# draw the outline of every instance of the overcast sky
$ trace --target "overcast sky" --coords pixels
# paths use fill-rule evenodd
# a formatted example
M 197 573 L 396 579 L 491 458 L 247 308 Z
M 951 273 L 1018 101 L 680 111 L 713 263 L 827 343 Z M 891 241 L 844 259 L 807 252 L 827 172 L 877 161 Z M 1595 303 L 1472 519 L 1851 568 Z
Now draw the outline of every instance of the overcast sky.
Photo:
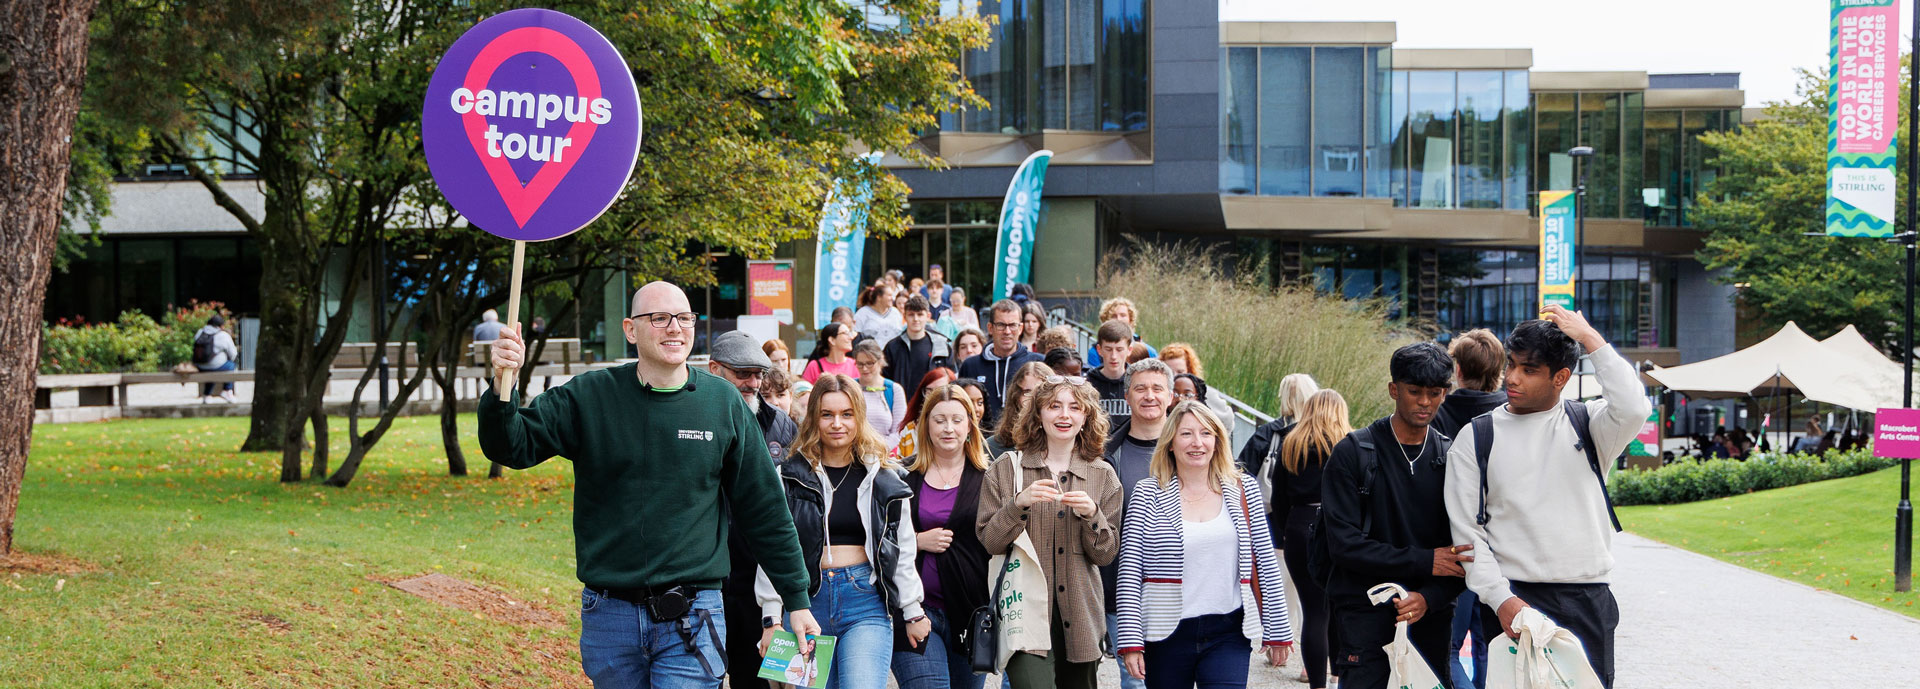
M 1322 2 L 1310 0 L 1221 0 L 1222 21 L 1396 21 L 1399 48 L 1532 48 L 1535 71 L 1642 70 L 1652 73 L 1697 72 L 1739 72 L 1749 107 L 1792 97 L 1796 83 L 1795 68 L 1822 69 L 1828 63 L 1829 7 L 1828 0 L 1747 0 L 1743 2 L 1713 2 L 1704 0 L 1370 0 Z M 1901 0 L 1902 48 L 1912 22 L 1912 0 Z

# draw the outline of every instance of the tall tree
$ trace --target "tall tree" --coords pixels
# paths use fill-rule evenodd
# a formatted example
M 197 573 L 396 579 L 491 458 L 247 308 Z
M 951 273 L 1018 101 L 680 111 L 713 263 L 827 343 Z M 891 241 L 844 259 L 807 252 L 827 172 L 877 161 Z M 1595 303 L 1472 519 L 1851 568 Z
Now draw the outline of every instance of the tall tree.
M 0 294 L 9 295 L 0 302 L 0 350 L 11 353 L 0 365 L 0 559 L 12 554 L 13 526 L 31 442 L 34 392 L 42 326 L 41 311 L 65 201 L 71 142 L 87 65 L 88 27 L 95 3 L 91 0 L 17 0 L 0 7 L 0 19 L 9 30 L 0 35 L 0 216 L 12 221 L 8 232 L 0 232 Z
M 1767 104 L 1764 118 L 1739 129 L 1702 135 L 1702 140 L 1714 153 L 1708 164 L 1720 166 L 1721 174 L 1700 194 L 1694 216 L 1697 227 L 1709 233 L 1697 258 L 1710 269 L 1726 269 L 1720 280 L 1739 285 L 1745 314 L 1770 332 L 1792 321 L 1815 338 L 1826 337 L 1851 324 L 1885 352 L 1897 352 L 1904 296 L 1902 255 L 1898 245 L 1871 239 L 1806 236 L 1825 232 L 1829 80 L 1825 75 L 1803 72 L 1795 99 Z M 1904 219 L 1906 174 L 1904 160 L 1899 168 L 1896 217 Z M 1903 82 L 1899 112 L 1905 120 L 1907 89 Z M 1908 125 L 1902 121 L 1898 141 L 1907 142 Z

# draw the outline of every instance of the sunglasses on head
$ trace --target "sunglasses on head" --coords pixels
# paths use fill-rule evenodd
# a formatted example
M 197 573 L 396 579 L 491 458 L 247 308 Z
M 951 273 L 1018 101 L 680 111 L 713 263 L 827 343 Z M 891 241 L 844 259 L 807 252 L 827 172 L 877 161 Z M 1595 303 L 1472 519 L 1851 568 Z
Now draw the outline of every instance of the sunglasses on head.
M 1053 375 L 1048 376 L 1043 379 L 1046 383 L 1053 384 L 1066 383 L 1076 385 L 1088 385 L 1087 381 L 1084 377 L 1078 376 L 1069 376 Z

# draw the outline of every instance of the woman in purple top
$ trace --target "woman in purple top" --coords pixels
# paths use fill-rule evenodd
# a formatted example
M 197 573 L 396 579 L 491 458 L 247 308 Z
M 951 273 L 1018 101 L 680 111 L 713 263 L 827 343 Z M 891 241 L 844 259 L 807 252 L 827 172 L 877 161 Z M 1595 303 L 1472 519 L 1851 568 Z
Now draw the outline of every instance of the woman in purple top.
M 985 677 L 972 674 L 970 662 L 957 643 L 976 609 L 988 605 L 987 570 L 989 556 L 970 526 L 975 523 L 980 490 L 988 462 L 972 398 L 960 386 L 946 385 L 926 390 L 915 428 L 917 454 L 904 462 L 910 466 L 907 482 L 915 493 L 912 527 L 918 535 L 918 566 L 925 590 L 925 611 L 934 627 L 925 644 L 916 649 L 897 637 L 892 670 L 901 689 L 981 689 Z

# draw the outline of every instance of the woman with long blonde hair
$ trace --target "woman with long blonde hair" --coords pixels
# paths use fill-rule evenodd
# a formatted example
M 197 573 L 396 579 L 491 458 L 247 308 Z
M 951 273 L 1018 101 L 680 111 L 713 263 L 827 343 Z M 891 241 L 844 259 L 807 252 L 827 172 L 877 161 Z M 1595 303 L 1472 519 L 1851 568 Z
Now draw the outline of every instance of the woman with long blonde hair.
M 989 602 L 987 574 L 989 555 L 980 542 L 975 529 L 983 480 L 989 465 L 972 398 L 966 390 L 956 385 L 940 385 L 924 390 L 913 429 L 917 454 L 909 458 L 910 467 L 906 482 L 915 494 L 915 508 L 910 515 L 917 542 L 917 565 L 925 592 L 925 611 L 933 627 L 924 649 L 894 652 L 892 670 L 902 689 L 981 689 L 984 677 L 973 674 L 969 658 L 960 651 L 959 636 L 965 632 L 975 610 Z
M 979 539 L 989 553 L 1004 553 L 1024 532 L 1031 540 L 1049 599 L 1046 609 L 1027 611 L 1029 623 L 1045 621 L 1052 640 L 1046 649 L 1037 653 L 1015 647 L 1004 671 L 1014 689 L 1095 689 L 1104 633 L 1103 590 L 1096 567 L 1110 563 L 1120 548 L 1116 521 L 1123 493 L 1114 469 L 1102 460 L 1108 423 L 1098 404 L 1098 395 L 1090 384 L 1078 377 L 1048 376 L 1033 390 L 1015 420 L 1021 447 L 993 463 L 983 484 L 977 522 Z
M 1176 404 L 1150 460 L 1150 477 L 1137 483 L 1125 511 L 1117 588 L 1118 625 L 1116 646 L 1130 674 L 1160 687 L 1247 686 L 1250 642 L 1258 641 L 1270 665 L 1284 666 L 1294 637 L 1287 619 L 1286 589 L 1265 521 L 1264 502 L 1254 477 L 1238 471 L 1228 449 L 1231 439 L 1214 412 L 1196 400 Z
M 812 611 L 821 620 L 822 634 L 839 637 L 828 682 L 829 689 L 884 689 L 891 665 L 896 627 L 902 630 L 909 644 L 924 644 L 932 629 L 923 605 L 924 591 L 915 558 L 917 535 L 911 526 L 912 496 L 904 471 L 888 460 L 888 446 L 865 418 L 868 412 L 859 383 L 846 376 L 830 372 L 817 379 L 788 458 L 779 465 L 781 483 L 810 574 Z M 764 631 L 759 650 L 764 655 L 773 632 L 784 624 L 782 601 L 762 569 L 756 576 L 756 597 L 762 608 Z
M 1336 390 L 1322 389 L 1310 396 L 1299 410 L 1297 423 L 1284 435 L 1278 465 L 1273 470 L 1275 513 L 1284 523 L 1282 527 L 1285 558 L 1289 571 L 1297 573 L 1307 573 L 1309 527 L 1317 517 L 1321 500 L 1322 473 L 1335 445 L 1352 432 L 1346 401 Z M 1312 577 L 1295 576 L 1303 616 L 1302 649 L 1310 689 L 1326 688 L 1330 647 L 1328 622 L 1329 614 L 1326 593 Z

